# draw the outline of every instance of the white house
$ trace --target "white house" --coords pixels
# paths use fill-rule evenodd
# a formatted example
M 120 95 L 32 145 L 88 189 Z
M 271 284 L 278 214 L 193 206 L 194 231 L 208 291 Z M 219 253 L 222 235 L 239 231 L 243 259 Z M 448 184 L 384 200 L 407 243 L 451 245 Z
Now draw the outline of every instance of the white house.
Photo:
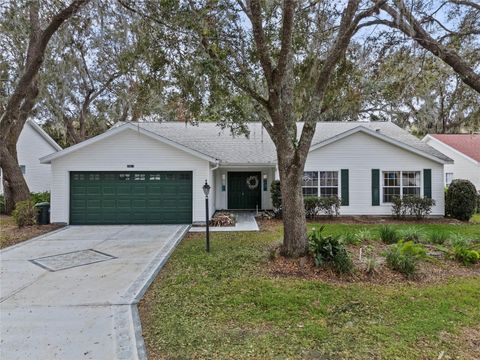
M 166 122 L 162 123 L 128 123 L 118 124 L 104 133 L 81 143 L 42 158 L 42 163 L 52 165 L 51 222 L 79 224 L 145 223 L 187 223 L 205 221 L 205 200 L 202 188 L 206 180 L 212 187 L 210 194 L 210 214 L 219 209 L 271 209 L 270 185 L 276 174 L 276 152 L 272 141 L 259 123 L 249 123 L 250 136 L 232 136 L 228 130 L 223 131 L 213 123 L 201 123 L 198 127 L 181 123 Z M 443 169 L 445 164 L 452 163 L 449 158 L 392 123 L 338 122 L 319 123 L 305 167 L 304 194 L 321 196 L 338 195 L 342 200 L 341 215 L 390 215 L 392 195 L 414 194 L 433 198 L 436 202 L 431 215 L 444 215 Z
M 480 191 L 480 134 L 429 134 L 423 138 L 424 142 L 452 159 L 455 163 L 445 165 L 444 170 L 444 179 L 445 185 L 449 185 L 453 179 L 466 179 L 470 181 L 474 184 L 478 191 Z
M 49 164 L 42 164 L 39 159 L 44 156 L 63 150 L 39 125 L 29 119 L 25 124 L 19 137 L 17 144 L 17 153 L 19 164 L 28 186 L 31 192 L 39 192 L 50 191 L 51 181 L 51 170 Z M 3 181 L 0 181 L 0 193 L 3 193 Z

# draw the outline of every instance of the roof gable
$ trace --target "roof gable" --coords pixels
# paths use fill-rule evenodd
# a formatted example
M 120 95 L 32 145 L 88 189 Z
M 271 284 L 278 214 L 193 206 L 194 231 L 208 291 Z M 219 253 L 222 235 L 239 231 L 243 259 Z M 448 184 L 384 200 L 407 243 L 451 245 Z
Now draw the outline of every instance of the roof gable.
M 443 159 L 439 157 L 422 150 L 407 143 L 388 136 L 383 134 L 380 129 L 373 130 L 360 125 L 358 126 L 327 139 L 316 143 L 311 146 L 310 151 L 313 151 L 320 148 L 332 143 L 340 140 L 357 133 L 361 132 L 371 136 L 408 151 L 424 157 L 436 162 L 443 163 L 450 163 L 454 161 L 444 156 L 443 155 Z
M 477 162 L 480 162 L 480 134 L 430 134 L 429 136 L 441 142 L 467 157 Z
M 28 125 L 45 141 L 57 151 L 61 151 L 62 147 L 55 142 L 55 140 L 48 135 L 38 124 L 31 120 L 27 120 L 26 123 Z
M 248 123 L 249 135 L 233 136 L 228 129 L 223 129 L 214 123 L 202 123 L 194 125 L 177 122 L 141 122 L 137 123 L 118 123 L 109 130 L 98 136 L 66 149 L 57 154 L 52 154 L 40 160 L 47 163 L 54 159 L 68 154 L 92 143 L 127 129 L 138 131 L 144 135 L 171 145 L 200 158 L 223 165 L 253 165 L 272 166 L 276 165 L 277 157 L 275 146 L 267 132 L 260 123 Z M 360 131 L 383 140 L 394 145 L 440 163 L 450 163 L 451 159 L 392 123 L 382 122 L 319 122 L 312 142 L 311 151 Z M 297 123 L 298 134 L 302 133 L 303 123 Z
M 125 123 L 94 137 L 74 145 L 56 153 L 51 154 L 39 159 L 41 163 L 49 163 L 53 160 L 70 154 L 78 151 L 84 148 L 125 131 L 135 131 L 145 136 L 167 144 L 199 158 L 213 162 L 217 162 L 217 159 L 175 142 L 169 139 L 129 123 Z

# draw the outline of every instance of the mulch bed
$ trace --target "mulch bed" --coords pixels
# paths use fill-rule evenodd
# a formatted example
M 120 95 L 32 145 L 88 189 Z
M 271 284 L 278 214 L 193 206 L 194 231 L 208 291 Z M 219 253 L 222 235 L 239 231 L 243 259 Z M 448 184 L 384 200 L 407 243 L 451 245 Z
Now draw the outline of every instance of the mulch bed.
M 350 275 L 346 275 L 338 274 L 328 267 L 316 267 L 312 256 L 295 259 L 286 258 L 282 256 L 278 256 L 268 262 L 266 269 L 267 273 L 273 277 L 291 277 L 304 279 L 317 280 L 328 283 L 341 284 L 361 283 L 384 284 L 390 284 L 402 282 L 407 283 L 422 283 L 427 284 L 441 282 L 453 277 L 470 276 L 480 276 L 480 264 L 473 266 L 465 266 L 455 261 L 444 258 L 429 258 L 418 263 L 418 272 L 414 279 L 407 279 L 400 273 L 392 270 L 385 264 L 383 254 L 388 246 L 378 241 L 374 241 L 367 244 L 355 246 L 351 245 L 347 247 L 351 256 L 355 269 L 354 273 Z M 368 245 L 369 255 L 377 257 L 380 263 L 375 274 L 370 275 L 365 272 L 365 264 L 363 260 L 360 260 L 360 248 L 363 254 Z M 431 250 L 426 244 L 427 251 Z
M 62 227 L 62 225 L 55 224 L 41 225 L 36 225 L 19 228 L 15 224 L 10 224 L 5 221 L 6 217 L 2 217 L 1 222 L 0 249 L 8 247 L 35 237 L 44 234 Z

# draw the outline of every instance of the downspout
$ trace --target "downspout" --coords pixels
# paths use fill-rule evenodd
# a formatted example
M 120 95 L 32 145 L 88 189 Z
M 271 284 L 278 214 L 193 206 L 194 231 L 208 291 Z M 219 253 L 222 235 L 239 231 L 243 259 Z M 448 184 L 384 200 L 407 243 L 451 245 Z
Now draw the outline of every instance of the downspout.
M 217 169 L 218 169 L 220 164 L 219 165 L 219 161 L 220 160 L 216 159 L 216 165 L 212 168 L 209 170 L 213 171 Z

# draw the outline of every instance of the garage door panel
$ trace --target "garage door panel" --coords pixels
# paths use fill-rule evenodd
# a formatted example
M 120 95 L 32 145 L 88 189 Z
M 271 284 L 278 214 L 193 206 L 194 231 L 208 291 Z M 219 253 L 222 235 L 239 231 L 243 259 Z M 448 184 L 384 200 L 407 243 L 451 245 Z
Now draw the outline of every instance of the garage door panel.
M 126 183 L 122 183 L 124 182 L 120 183 L 117 183 L 116 185 L 116 189 L 117 195 L 125 195 L 130 196 L 131 192 L 131 185 Z
M 143 184 L 141 185 L 134 184 L 132 187 L 132 192 L 136 195 L 146 195 L 147 193 L 147 186 Z
M 89 195 L 100 195 L 102 192 L 102 187 L 99 185 L 95 185 L 93 186 L 88 186 L 86 189 L 86 194 Z
M 192 223 L 192 172 L 97 172 L 92 173 L 84 172 L 71 172 L 70 213 L 70 223 L 75 224 L 158 224 L 169 223 L 173 224 L 186 223 Z
M 104 210 L 107 209 L 115 209 L 116 207 L 116 200 L 114 199 L 105 199 L 105 197 L 102 201 L 102 207 Z
M 110 184 L 108 185 L 103 185 L 102 188 L 102 195 L 105 196 L 112 195 L 110 196 L 115 196 L 116 194 L 116 189 L 114 185 Z
M 118 199 L 117 202 L 117 208 L 122 209 L 130 209 L 131 207 L 131 199 Z
M 131 205 L 133 210 L 140 210 L 145 209 L 147 205 L 145 204 L 147 203 L 146 199 L 135 199 L 133 200 Z

